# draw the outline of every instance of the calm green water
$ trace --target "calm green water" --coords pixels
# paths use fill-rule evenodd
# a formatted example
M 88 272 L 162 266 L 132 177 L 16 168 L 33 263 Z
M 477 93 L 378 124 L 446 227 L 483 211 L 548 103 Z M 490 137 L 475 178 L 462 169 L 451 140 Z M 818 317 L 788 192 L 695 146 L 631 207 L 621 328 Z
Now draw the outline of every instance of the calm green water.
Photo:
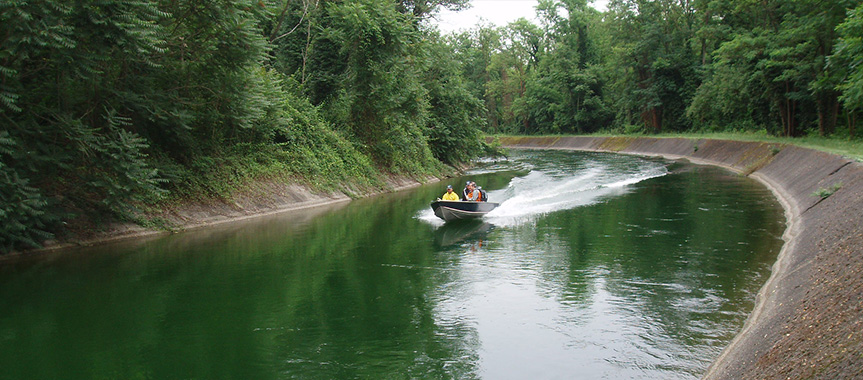
M 606 154 L 515 151 L 508 161 L 488 161 L 470 175 L 503 206 L 479 222 L 443 225 L 431 215 L 427 202 L 441 195 L 447 182 L 325 208 L 289 213 L 245 223 L 141 241 L 0 261 L 0 379 L 472 379 L 697 379 L 742 325 L 782 243 L 784 216 L 769 191 L 751 180 L 718 169 Z M 449 182 L 460 188 L 464 177 Z

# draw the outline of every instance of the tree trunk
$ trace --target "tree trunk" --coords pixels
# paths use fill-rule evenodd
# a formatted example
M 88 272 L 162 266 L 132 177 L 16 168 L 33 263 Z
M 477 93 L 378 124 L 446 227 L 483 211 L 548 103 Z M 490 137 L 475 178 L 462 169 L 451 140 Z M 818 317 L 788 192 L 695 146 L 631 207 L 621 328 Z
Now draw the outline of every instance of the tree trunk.
M 661 132 L 661 123 L 662 111 L 661 106 L 646 108 L 641 114 L 642 119 L 647 127 L 657 133 Z M 652 77 L 652 73 L 648 67 L 637 67 L 637 75 L 638 81 L 637 86 L 641 89 L 646 89 L 650 86 L 649 81 Z M 642 101 L 647 102 L 647 99 Z
M 654 107 L 649 109 L 642 113 L 642 118 L 646 126 L 656 134 L 661 133 L 662 129 L 662 107 Z
M 820 136 L 825 136 L 833 133 L 837 121 L 839 109 L 838 94 L 831 91 L 823 94 L 818 97 L 817 104 L 819 131 Z
M 787 97 L 787 94 L 791 92 L 790 84 L 787 80 L 785 83 L 785 89 L 786 91 L 784 95 L 786 104 L 785 108 L 786 114 L 785 121 L 786 119 L 785 133 L 785 137 L 791 137 L 793 132 L 793 112 L 792 110 L 793 104 L 792 100 Z
M 503 82 L 502 106 L 507 113 L 511 112 L 511 110 L 513 99 L 512 93 L 509 90 L 509 75 L 505 67 L 500 70 L 502 84 Z
M 785 92 L 783 95 L 783 100 L 779 101 L 780 114 L 783 122 L 783 134 L 787 137 L 793 137 L 795 134 L 797 125 L 795 116 L 796 112 L 797 101 L 790 98 L 787 96 L 793 91 L 793 87 L 789 81 L 785 81 Z
M 782 128 L 782 135 L 786 137 L 788 130 L 788 121 L 787 119 L 788 113 L 786 109 L 788 104 L 784 101 L 778 101 L 779 112 L 780 120 L 780 124 Z
M 788 137 L 794 137 L 796 133 L 796 118 L 795 120 L 796 108 L 797 102 L 793 100 L 790 100 L 789 113 L 789 132 Z
M 834 101 L 833 107 L 832 118 L 832 124 L 829 132 L 832 134 L 835 130 L 836 126 L 839 122 L 840 102 L 838 100 L 838 96 Z
M 823 108 L 823 104 L 821 100 L 817 101 L 818 108 L 817 106 L 818 111 L 817 112 L 818 118 L 819 132 L 819 136 L 823 137 L 826 136 L 826 128 L 825 124 L 827 123 L 826 118 L 825 111 Z

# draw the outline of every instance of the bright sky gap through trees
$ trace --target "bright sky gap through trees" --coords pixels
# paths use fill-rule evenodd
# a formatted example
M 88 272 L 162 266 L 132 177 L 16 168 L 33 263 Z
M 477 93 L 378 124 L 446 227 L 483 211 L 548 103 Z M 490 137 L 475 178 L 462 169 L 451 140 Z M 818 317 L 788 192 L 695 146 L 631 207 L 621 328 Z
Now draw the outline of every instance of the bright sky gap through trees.
M 473 28 L 484 23 L 499 26 L 503 26 L 522 17 L 536 23 L 535 9 L 538 2 L 534 0 L 471 0 L 471 7 L 460 11 L 441 10 L 439 15 L 435 17 L 437 26 L 443 32 L 451 32 Z M 601 12 L 607 9 L 608 0 L 596 0 L 590 5 Z

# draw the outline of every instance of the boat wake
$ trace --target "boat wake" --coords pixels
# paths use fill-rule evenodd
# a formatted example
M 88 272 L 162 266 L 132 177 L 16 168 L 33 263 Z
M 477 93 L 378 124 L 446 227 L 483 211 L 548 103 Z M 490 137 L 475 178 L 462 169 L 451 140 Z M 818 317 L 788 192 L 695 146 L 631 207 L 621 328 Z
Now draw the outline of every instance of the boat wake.
M 616 172 L 611 168 L 598 165 L 589 167 L 568 178 L 558 178 L 543 172 L 533 171 L 527 176 L 513 179 L 507 188 L 489 193 L 490 199 L 500 200 L 501 205 L 486 216 L 487 221 L 499 226 L 519 225 L 532 221 L 538 216 L 557 211 L 570 209 L 596 203 L 607 197 L 622 195 L 628 191 L 627 187 L 645 180 L 667 174 L 666 167 L 660 164 L 647 162 L 645 166 L 634 172 Z
M 484 220 L 497 226 L 515 226 L 533 222 L 537 217 L 557 211 L 570 209 L 597 203 L 609 197 L 625 194 L 630 186 L 649 179 L 665 175 L 669 172 L 662 162 L 643 160 L 633 161 L 631 157 L 621 160 L 616 160 L 612 154 L 588 158 L 575 164 L 541 165 L 532 166 L 529 173 L 525 176 L 513 178 L 505 188 L 488 192 L 490 201 L 497 202 L 501 205 L 483 217 Z M 434 216 L 430 209 L 425 209 L 416 217 L 435 225 L 442 225 L 443 221 Z

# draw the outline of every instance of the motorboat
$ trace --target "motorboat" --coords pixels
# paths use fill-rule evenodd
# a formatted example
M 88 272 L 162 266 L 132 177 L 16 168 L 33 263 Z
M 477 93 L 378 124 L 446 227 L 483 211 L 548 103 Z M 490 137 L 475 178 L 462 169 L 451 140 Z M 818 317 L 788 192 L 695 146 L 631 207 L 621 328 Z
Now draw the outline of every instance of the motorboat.
M 431 203 L 432 210 L 436 216 L 446 221 L 450 221 L 468 219 L 479 218 L 498 207 L 500 203 L 468 201 L 451 201 L 437 200 Z

